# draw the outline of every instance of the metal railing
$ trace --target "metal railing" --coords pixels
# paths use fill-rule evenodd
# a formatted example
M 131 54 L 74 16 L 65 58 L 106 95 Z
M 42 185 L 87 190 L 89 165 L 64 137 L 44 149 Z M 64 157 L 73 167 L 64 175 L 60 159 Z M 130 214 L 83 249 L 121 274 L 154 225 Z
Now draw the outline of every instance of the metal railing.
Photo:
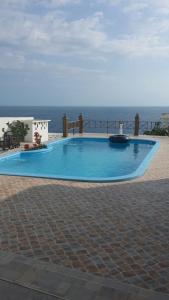
M 102 121 L 98 120 L 92 120 L 88 119 L 90 120 L 84 120 L 84 128 L 86 132 L 89 129 L 91 132 L 91 129 L 98 131 L 100 129 L 106 133 L 108 134 L 113 132 L 114 130 L 115 132 L 116 133 L 120 128 L 120 124 L 123 124 L 123 131 L 126 133 L 130 133 L 130 134 L 134 132 L 135 125 L 135 121 L 112 121 L 106 120 Z M 139 128 L 140 130 L 140 134 L 142 134 L 146 131 L 150 131 L 155 127 L 160 125 L 160 122 L 150 121 L 141 121 L 140 124 Z
M 87 132 L 100 133 L 105 133 L 109 134 L 114 133 L 119 133 L 121 124 L 123 124 L 123 133 L 128 134 L 135 134 L 133 135 L 137 136 L 140 134 L 144 134 L 144 132 L 149 131 L 150 131 L 154 128 L 159 128 L 164 126 L 163 122 L 157 121 L 141 121 L 139 116 L 137 113 L 134 120 L 101 120 L 85 119 L 84 120 L 82 115 L 80 115 L 78 120 L 74 121 L 73 122 L 68 120 L 66 116 L 64 116 L 63 121 L 63 136 L 67 136 L 68 134 L 68 130 L 73 130 L 73 134 L 75 133 L 75 129 L 79 129 L 79 133 Z M 165 128 L 169 128 L 169 122 L 167 125 L 165 122 Z
M 92 129 L 94 130 L 99 129 L 103 129 L 104 132 L 108 134 L 109 133 L 111 133 L 114 129 L 115 131 L 119 130 L 120 126 L 120 124 L 123 124 L 123 130 L 126 131 L 130 131 L 134 130 L 135 122 L 133 121 L 117 121 L 101 120 L 103 121 L 97 120 L 84 120 L 84 126 L 85 130 Z

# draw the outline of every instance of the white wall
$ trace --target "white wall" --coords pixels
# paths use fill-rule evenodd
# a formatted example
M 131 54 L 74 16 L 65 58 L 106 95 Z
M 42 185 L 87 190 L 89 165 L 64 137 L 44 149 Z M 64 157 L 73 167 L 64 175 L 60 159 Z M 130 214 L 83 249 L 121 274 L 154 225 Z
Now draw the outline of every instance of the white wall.
M 43 121 L 39 120 L 37 121 L 35 120 L 32 122 L 33 126 L 33 130 L 32 128 L 33 134 L 34 137 L 34 132 L 38 132 L 39 134 L 42 138 L 41 137 L 41 142 L 45 142 L 48 141 L 48 121 L 42 120 Z M 35 142 L 35 139 L 34 140 Z
M 33 125 L 32 127 L 32 121 L 30 120 L 25 120 L 24 123 L 26 125 L 28 125 L 29 129 L 27 134 L 24 139 L 25 142 L 33 142 L 33 127 L 32 129 Z

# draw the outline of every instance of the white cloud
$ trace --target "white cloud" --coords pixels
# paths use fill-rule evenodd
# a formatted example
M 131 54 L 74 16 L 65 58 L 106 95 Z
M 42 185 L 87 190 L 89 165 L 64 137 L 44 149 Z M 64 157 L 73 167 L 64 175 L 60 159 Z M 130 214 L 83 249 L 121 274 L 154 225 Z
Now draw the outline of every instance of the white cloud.
M 97 0 L 98 3 L 107 5 L 114 6 L 118 5 L 124 0 Z
M 5 12 L 5 15 L 0 11 L 0 42 L 13 46 L 18 46 L 27 53 L 34 53 L 50 55 L 65 54 L 71 55 L 72 54 L 85 54 L 90 53 L 91 50 L 98 49 L 105 39 L 105 35 L 100 28 L 100 20 L 102 17 L 102 13 L 97 13 L 92 16 L 87 18 L 83 18 L 71 21 L 67 21 L 53 12 L 49 13 L 44 16 L 39 16 L 16 12 Z
M 6 52 L 1 50 L 0 53 L 0 70 L 22 70 L 25 63 L 25 59 L 24 55 L 18 53 L 6 51 Z
M 132 57 L 169 57 L 169 45 L 163 44 L 160 43 L 158 36 L 157 37 L 147 36 L 138 37 L 134 36 L 127 36 L 129 37 L 125 37 L 122 39 L 116 39 L 112 41 L 109 45 L 109 54 L 112 53 L 116 53 Z
M 30 3 L 53 6 L 65 5 L 69 3 L 77 3 L 77 0 L 53 0 L 49 1 L 45 0 L 5 0 L 6 8 L 2 8 L 3 2 L 0 3 L 0 46 L 1 51 L 0 66 L 1 69 L 14 69 L 28 68 L 28 64 L 31 63 L 32 69 L 45 67 L 48 66 L 52 69 L 52 64 L 47 63 L 50 56 L 53 61 L 53 65 L 58 66 L 56 62 L 60 59 L 71 57 L 74 65 L 79 57 L 82 61 L 97 60 L 107 61 L 115 55 L 130 56 L 158 56 L 165 57 L 169 56 L 169 45 L 168 41 L 169 27 L 169 20 L 165 15 L 161 16 L 161 12 L 157 14 L 157 7 L 160 10 L 169 8 L 169 2 L 161 0 L 160 4 L 155 0 L 134 1 L 130 0 L 125 2 L 125 6 L 120 6 L 122 1 L 114 0 L 98 0 L 121 7 L 121 13 L 130 14 L 146 10 L 148 9 L 148 5 L 152 4 L 152 9 L 147 16 L 143 14 L 144 22 L 136 19 L 132 20 L 132 32 L 127 32 L 124 27 L 124 33 L 113 35 L 110 31 L 106 31 L 106 22 L 105 17 L 102 12 L 94 12 L 90 16 L 66 19 L 66 15 L 58 13 L 57 9 L 53 10 L 46 10 L 43 15 L 36 13 L 31 13 L 25 9 L 21 10 L 20 3 L 25 8 Z M 15 5 L 15 10 L 11 9 L 11 5 Z M 36 60 L 38 56 L 42 57 Z M 61 68 L 58 69 L 61 74 Z
M 81 1 L 79 0 L 6 0 L 0 2 L 0 7 L 3 8 L 16 8 L 21 9 L 33 6 L 42 6 L 48 8 L 48 9 L 58 7 L 64 6 L 69 4 L 70 5 L 77 4 Z
M 80 0 L 30 0 L 34 3 L 33 4 L 43 5 L 47 7 L 54 7 L 63 6 L 69 4 L 76 4 L 80 2 Z
M 142 11 L 148 7 L 148 3 L 144 2 L 133 2 L 129 3 L 129 5 L 125 6 L 124 5 L 123 12 L 126 13 L 133 13 Z

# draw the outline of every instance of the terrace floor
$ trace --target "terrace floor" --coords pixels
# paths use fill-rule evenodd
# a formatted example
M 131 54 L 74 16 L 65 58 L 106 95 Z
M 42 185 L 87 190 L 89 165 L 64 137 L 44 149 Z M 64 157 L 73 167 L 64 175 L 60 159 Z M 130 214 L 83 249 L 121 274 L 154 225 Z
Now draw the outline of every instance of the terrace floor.
M 143 177 L 130 181 L 118 183 L 87 183 L 9 176 L 0 176 L 0 249 L 5 253 L 13 253 L 54 265 L 58 265 L 114 280 L 127 284 L 163 293 L 169 294 L 169 138 L 159 137 L 161 145 L 150 166 Z

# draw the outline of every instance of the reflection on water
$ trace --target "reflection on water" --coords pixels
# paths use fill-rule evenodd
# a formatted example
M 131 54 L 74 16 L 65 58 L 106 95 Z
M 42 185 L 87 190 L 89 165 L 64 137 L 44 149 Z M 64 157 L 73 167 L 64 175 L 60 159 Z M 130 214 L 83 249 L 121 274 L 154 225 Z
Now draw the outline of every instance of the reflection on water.
M 62 147 L 64 155 L 70 154 L 70 149 L 73 148 L 71 149 L 75 148 L 75 150 L 79 152 L 83 152 L 84 151 L 84 147 L 82 142 L 81 144 L 79 141 L 79 143 L 71 141 L 73 142 L 71 143 L 63 144 L 63 149 Z
M 110 141 L 109 143 L 109 147 L 114 148 L 112 149 L 117 149 L 123 151 L 125 151 L 127 147 L 131 146 L 130 145 L 130 143 L 129 142 L 123 143 L 118 143 L 114 142 L 114 143 Z
M 68 153 L 68 149 L 67 145 L 63 145 L 63 154 L 66 156 Z
M 134 156 L 135 160 L 137 158 L 139 151 L 139 144 L 135 143 L 133 148 Z

